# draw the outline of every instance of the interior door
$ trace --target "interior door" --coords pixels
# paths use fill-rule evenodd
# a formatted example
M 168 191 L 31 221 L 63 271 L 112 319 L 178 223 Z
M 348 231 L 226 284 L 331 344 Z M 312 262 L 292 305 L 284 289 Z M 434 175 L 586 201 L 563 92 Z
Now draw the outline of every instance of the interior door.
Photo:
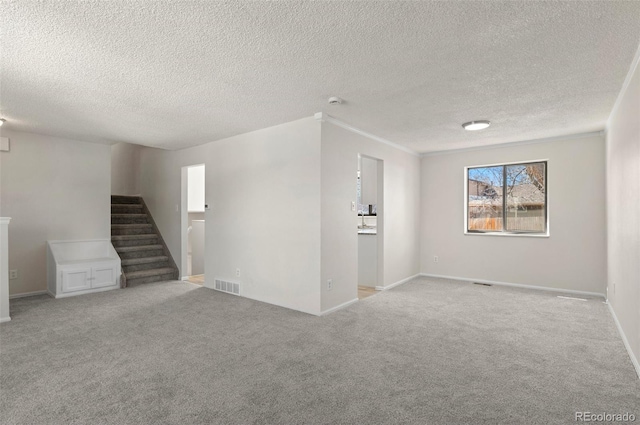
M 70 292 L 84 290 L 91 288 L 91 268 L 84 268 L 80 269 L 62 270 L 62 292 Z

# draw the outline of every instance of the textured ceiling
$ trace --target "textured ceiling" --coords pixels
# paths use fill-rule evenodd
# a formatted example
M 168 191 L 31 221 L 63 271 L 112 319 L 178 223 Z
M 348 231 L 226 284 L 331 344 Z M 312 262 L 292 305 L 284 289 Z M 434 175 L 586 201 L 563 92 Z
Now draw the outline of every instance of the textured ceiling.
M 420 152 L 451 149 L 602 130 L 640 43 L 640 2 L 534 2 L 530 1 L 448 2 L 310 2 L 56 1 L 5 1 L 1 2 L 2 60 L 0 110 L 9 128 L 104 143 L 122 141 L 172 149 L 187 147 L 313 115 L 321 110 L 351 125 Z M 459 125 L 473 119 L 490 119 L 493 126 L 481 132 L 464 132 Z M 327 106 L 327 97 L 334 95 L 346 99 L 340 106 Z

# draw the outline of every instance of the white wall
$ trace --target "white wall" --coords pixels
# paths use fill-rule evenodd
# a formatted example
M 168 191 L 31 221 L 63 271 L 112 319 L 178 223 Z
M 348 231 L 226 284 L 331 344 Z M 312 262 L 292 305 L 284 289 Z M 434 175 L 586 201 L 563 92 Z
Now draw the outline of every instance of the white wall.
M 140 172 L 139 168 L 140 158 L 140 152 L 141 146 L 125 143 L 119 143 L 111 146 L 111 194 L 116 195 L 126 195 L 131 196 L 140 194 L 139 182 Z
M 608 254 L 608 299 L 617 317 L 635 361 L 636 371 L 640 374 L 640 304 L 640 69 L 637 56 L 628 85 L 621 94 L 616 108 L 612 113 L 607 126 L 607 166 Z
M 311 117 L 300 120 L 248 133 L 189 149 L 169 152 L 145 147 L 141 152 L 141 192 L 177 264 L 181 264 L 181 213 L 175 209 L 181 202 L 181 167 L 205 163 L 206 169 L 206 198 L 211 207 L 206 213 L 206 230 L 205 286 L 212 287 L 214 278 L 221 278 L 241 283 L 243 296 L 313 314 L 320 313 L 320 124 Z M 236 268 L 241 268 L 241 277 L 236 277 Z
M 322 129 L 322 298 L 322 312 L 357 298 L 358 261 L 357 212 L 351 210 L 351 203 L 356 201 L 358 153 L 383 160 L 383 193 L 378 193 L 378 205 L 382 202 L 383 214 L 377 223 L 379 231 L 377 243 L 382 245 L 384 261 L 379 268 L 384 286 L 390 285 L 419 273 L 419 233 L 420 159 L 416 156 L 350 131 L 329 122 L 322 122 Z M 326 284 L 328 279 L 333 279 L 333 289 L 329 291 Z
M 365 157 L 360 158 L 361 193 L 361 199 L 360 203 L 364 205 L 377 204 L 377 191 L 378 161 L 376 160 Z
M 9 235 L 9 268 L 18 270 L 20 278 L 10 281 L 10 294 L 18 294 L 46 290 L 46 240 L 110 238 L 110 161 L 111 151 L 109 146 L 6 130 L 2 130 L 2 136 L 11 138 L 11 151 L 0 153 L 1 196 L 0 216 L 12 217 Z
M 503 147 L 451 152 L 426 156 L 422 159 L 421 270 L 427 274 L 538 286 L 604 294 L 606 283 L 605 152 L 603 135 L 587 136 Z M 550 237 L 513 237 L 482 235 L 464 235 L 464 166 L 548 159 L 548 202 Z M 433 261 L 434 255 L 439 257 L 438 264 Z

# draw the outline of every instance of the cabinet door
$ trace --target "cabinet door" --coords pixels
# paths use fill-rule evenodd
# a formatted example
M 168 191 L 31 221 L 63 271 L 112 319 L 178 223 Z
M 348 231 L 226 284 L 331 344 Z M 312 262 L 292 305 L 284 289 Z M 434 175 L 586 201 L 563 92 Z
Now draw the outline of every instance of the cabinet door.
M 62 271 L 62 292 L 70 292 L 84 290 L 91 288 L 91 268 L 83 268 L 81 269 L 70 269 Z
M 112 286 L 116 284 L 116 272 L 113 266 L 108 265 L 106 266 L 101 266 L 92 268 L 92 274 L 91 287 L 94 288 L 104 287 L 108 286 Z

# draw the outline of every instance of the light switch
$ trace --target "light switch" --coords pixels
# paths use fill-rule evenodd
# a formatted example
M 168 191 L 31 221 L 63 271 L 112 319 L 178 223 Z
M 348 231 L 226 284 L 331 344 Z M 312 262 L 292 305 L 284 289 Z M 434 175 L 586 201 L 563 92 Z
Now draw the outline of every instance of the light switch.
M 351 211 L 356 211 L 356 204 L 353 200 L 351 203 Z

